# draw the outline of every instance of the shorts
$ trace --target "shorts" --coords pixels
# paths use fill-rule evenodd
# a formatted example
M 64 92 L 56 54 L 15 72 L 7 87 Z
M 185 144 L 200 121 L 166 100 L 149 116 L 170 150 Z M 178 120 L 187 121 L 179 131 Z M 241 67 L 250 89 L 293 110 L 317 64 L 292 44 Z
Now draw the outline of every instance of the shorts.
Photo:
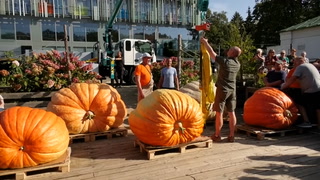
M 154 82 L 152 78 L 150 82 L 148 82 L 150 83 L 144 86 L 142 86 L 142 92 L 144 96 L 145 97 L 149 95 L 153 92 Z M 143 99 L 140 99 L 139 90 L 138 93 L 138 102 L 141 100 Z
M 226 107 L 227 112 L 234 112 L 234 111 L 236 108 L 236 90 L 230 91 L 223 90 L 222 88 L 217 87 L 216 92 L 214 106 L 213 105 L 213 110 L 218 112 L 222 112 L 224 111 L 224 107 Z

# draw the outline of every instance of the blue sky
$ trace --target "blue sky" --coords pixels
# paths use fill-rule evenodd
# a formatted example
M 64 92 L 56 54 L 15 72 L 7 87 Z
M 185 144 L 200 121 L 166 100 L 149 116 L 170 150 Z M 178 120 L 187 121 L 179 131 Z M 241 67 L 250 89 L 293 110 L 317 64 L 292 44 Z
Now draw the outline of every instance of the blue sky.
M 216 12 L 220 12 L 224 11 L 227 12 L 227 16 L 229 20 L 230 20 L 236 11 L 242 16 L 244 20 L 247 16 L 247 12 L 249 5 L 252 11 L 255 4 L 255 0 L 209 0 L 209 9 L 212 11 Z

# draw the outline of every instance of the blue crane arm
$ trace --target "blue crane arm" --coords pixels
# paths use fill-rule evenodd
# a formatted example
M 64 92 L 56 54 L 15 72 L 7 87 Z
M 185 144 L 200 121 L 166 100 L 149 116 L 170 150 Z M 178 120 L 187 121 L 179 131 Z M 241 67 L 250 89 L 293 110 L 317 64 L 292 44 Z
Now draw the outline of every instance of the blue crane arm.
M 106 23 L 105 32 L 105 36 L 104 41 L 105 39 L 106 46 L 105 48 L 108 56 L 111 57 L 112 57 L 113 53 L 112 42 L 112 34 L 111 34 L 113 27 L 114 20 L 116 17 L 118 13 L 123 2 L 123 0 L 118 0 L 117 5 L 116 3 L 115 9 L 107 24 Z

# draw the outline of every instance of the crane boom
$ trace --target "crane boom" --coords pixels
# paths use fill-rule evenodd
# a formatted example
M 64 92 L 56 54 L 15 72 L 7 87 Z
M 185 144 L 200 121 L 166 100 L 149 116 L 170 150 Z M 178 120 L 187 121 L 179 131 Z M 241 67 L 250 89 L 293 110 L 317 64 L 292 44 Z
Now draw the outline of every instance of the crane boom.
M 105 30 L 105 36 L 104 38 L 106 47 L 105 48 L 106 52 L 109 57 L 111 57 L 113 56 L 112 39 L 112 32 L 114 20 L 116 17 L 118 13 L 123 2 L 123 0 L 118 0 L 117 4 L 115 5 L 115 9 L 112 15 L 106 25 Z

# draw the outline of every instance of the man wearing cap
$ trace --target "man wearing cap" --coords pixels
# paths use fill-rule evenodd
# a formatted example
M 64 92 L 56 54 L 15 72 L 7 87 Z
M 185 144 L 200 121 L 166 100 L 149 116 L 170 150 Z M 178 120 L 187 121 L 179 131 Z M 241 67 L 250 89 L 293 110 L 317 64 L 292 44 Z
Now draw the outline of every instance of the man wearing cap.
M 152 76 L 151 66 L 149 64 L 152 57 L 149 53 L 144 53 L 142 56 L 142 63 L 135 68 L 135 76 L 138 92 L 138 102 L 153 92 L 153 88 L 154 82 Z
M 285 82 L 286 74 L 286 73 L 287 72 L 283 71 L 283 61 L 279 60 L 278 59 L 275 63 L 274 69 L 268 72 L 266 76 L 265 76 L 263 80 L 266 87 L 272 87 L 280 89 L 281 85 L 281 84 Z

